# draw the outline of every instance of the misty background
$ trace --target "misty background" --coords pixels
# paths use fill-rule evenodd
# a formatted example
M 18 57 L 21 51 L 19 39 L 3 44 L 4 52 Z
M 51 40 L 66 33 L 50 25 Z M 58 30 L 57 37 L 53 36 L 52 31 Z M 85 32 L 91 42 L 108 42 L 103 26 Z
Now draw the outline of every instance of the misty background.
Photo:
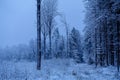
M 0 80 L 120 80 L 120 0 L 0 0 Z
M 31 39 L 35 39 L 36 37 L 36 23 L 37 25 L 36 16 L 36 0 L 1 0 L 0 3 L 0 38 L 1 36 L 0 43 L 0 47 L 12 46 L 14 45 L 23 44 L 27 44 Z M 84 11 L 85 11 L 84 4 L 83 0 L 74 0 L 76 1 L 70 0 L 58 0 L 58 12 L 65 15 L 67 22 L 69 25 L 70 31 L 72 27 L 73 27 L 77 28 L 81 33 L 83 35 L 84 22 L 83 22 L 85 14 Z M 58 22 L 57 25 L 60 29 L 60 33 L 64 35 L 66 33 L 64 33 L 65 31 L 64 26 Z

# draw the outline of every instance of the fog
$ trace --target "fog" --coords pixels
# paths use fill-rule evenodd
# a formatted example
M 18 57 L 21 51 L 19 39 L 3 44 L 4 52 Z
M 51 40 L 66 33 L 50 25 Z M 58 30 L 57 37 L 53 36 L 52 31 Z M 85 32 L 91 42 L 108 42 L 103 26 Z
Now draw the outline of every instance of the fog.
M 1 0 L 0 3 L 0 47 L 11 46 L 19 44 L 27 44 L 33 37 L 33 39 L 36 38 L 36 6 L 36 0 Z M 66 16 L 66 19 L 69 25 L 69 28 L 75 27 L 79 30 L 80 30 L 83 35 L 84 22 L 83 24 L 84 16 L 84 4 L 82 0 L 59 0 L 58 3 L 58 11 Z M 64 28 L 61 24 L 57 23 L 57 27 L 61 28 L 60 29 L 60 33 L 63 34 L 63 28 Z

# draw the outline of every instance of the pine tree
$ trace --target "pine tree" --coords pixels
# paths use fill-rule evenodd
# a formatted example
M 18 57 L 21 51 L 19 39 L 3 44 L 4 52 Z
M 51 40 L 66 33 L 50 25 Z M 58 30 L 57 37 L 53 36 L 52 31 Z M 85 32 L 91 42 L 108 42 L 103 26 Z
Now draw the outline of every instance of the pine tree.
M 118 68 L 118 72 L 119 70 L 120 61 L 119 59 L 120 55 L 119 54 L 119 42 L 120 44 L 119 37 L 119 33 L 120 29 L 119 31 L 120 17 L 119 19 L 120 15 L 120 1 L 118 0 L 87 0 L 86 9 L 87 9 L 86 18 L 85 36 L 85 40 L 84 41 L 85 45 L 84 47 L 87 54 L 89 53 L 91 55 L 91 54 L 96 54 L 94 55 L 96 64 L 99 62 L 100 62 L 100 64 L 102 59 L 102 63 L 106 63 L 106 65 L 113 65 L 113 66 L 117 64 Z M 100 57 L 101 53 L 102 54 L 106 55 L 104 57 Z M 94 51 L 94 53 L 93 52 L 92 50 L 91 52 L 91 46 Z M 90 56 L 88 57 L 92 58 L 92 56 Z M 100 54 L 99 56 L 98 58 L 98 54 Z M 97 59 L 100 58 L 99 60 Z M 89 44 L 89 48 L 88 46 Z M 92 16 L 89 16 L 90 15 Z
M 74 59 L 76 59 L 74 60 L 78 63 L 83 62 L 83 55 L 81 45 L 81 37 L 79 31 L 74 28 L 73 28 L 70 35 L 69 42 L 70 51 L 69 56 Z

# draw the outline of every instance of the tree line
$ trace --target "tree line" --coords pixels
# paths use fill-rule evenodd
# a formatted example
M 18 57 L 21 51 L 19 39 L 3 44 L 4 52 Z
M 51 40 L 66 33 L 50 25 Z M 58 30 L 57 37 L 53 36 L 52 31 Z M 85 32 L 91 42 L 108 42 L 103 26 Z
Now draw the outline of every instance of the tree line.
M 41 41 L 42 45 L 41 46 L 42 50 L 41 48 L 41 53 L 42 59 L 46 59 L 59 58 L 65 59 L 66 58 L 72 58 L 78 63 L 84 62 L 83 61 L 82 57 L 83 55 L 82 47 L 81 36 L 79 30 L 77 30 L 77 29 L 73 27 L 71 31 L 70 30 L 68 37 L 69 35 L 68 39 L 69 41 L 67 45 L 67 40 L 66 35 L 61 35 L 58 27 L 56 27 L 53 31 L 52 37 L 52 41 L 51 44 L 52 42 L 51 54 L 49 54 L 49 39 L 46 40 L 46 46 L 45 50 L 46 50 L 44 53 L 44 40 L 42 37 Z M 37 61 L 37 40 L 35 39 L 31 39 L 28 44 L 21 44 L 14 46 L 10 47 L 0 48 L 0 60 L 5 60 L 18 62 L 19 61 L 25 60 L 30 61 Z M 67 51 L 67 46 L 68 48 L 68 54 Z
M 119 71 L 120 59 L 120 1 L 118 0 L 87 0 L 86 3 L 86 18 L 85 20 L 86 26 L 84 30 L 85 32 L 84 47 L 86 55 L 87 59 L 88 57 L 88 62 L 91 64 L 95 63 L 97 67 L 98 63 L 99 64 L 102 66 L 106 65 L 106 66 L 110 65 L 117 66 L 118 71 Z
M 57 0 L 37 0 L 37 60 L 38 58 L 37 63 L 37 69 L 39 70 L 41 66 L 41 58 L 42 54 L 41 56 L 42 50 L 41 37 L 41 33 L 43 33 L 43 37 L 44 49 L 43 47 L 44 58 L 52 58 L 54 55 L 54 53 L 56 57 L 61 56 L 63 55 L 63 54 L 60 54 L 64 52 L 64 55 L 65 56 L 69 57 L 73 57 L 73 52 L 75 52 L 74 58 L 76 56 L 81 57 L 82 58 L 82 56 L 81 56 L 80 55 L 83 55 L 78 52 L 83 52 L 81 51 L 81 47 L 79 47 L 81 43 L 79 41 L 80 39 L 79 38 L 80 36 L 78 31 L 74 28 L 73 29 L 71 34 L 71 38 L 67 37 L 69 36 L 68 29 L 68 25 L 64 18 L 62 21 L 66 29 L 66 38 L 67 36 L 66 43 L 66 49 L 67 49 L 65 53 L 64 48 L 65 42 L 64 44 L 64 39 L 63 35 L 60 39 L 59 33 L 57 28 L 55 31 L 57 31 L 53 34 L 55 34 L 54 39 L 55 39 L 54 43 L 57 44 L 53 46 L 53 47 L 55 46 L 54 50 L 52 50 L 52 41 L 53 43 L 52 39 L 53 29 L 55 28 L 56 22 L 55 20 L 56 16 L 60 15 L 57 10 Z M 48 51 L 46 51 L 46 47 L 48 46 L 46 43 L 47 35 L 49 39 L 49 47 Z M 74 36 L 78 36 L 78 38 L 74 38 Z M 75 42 L 69 41 L 69 40 L 69 39 L 74 41 Z M 66 56 L 65 54 L 66 52 L 67 54 Z M 60 42 L 60 43 L 58 42 L 59 40 Z M 59 50 L 57 49 L 59 48 Z M 74 51 L 72 50 L 76 50 Z M 76 31 L 78 32 L 75 32 Z M 59 44 L 59 47 L 58 46 Z M 77 55 L 76 54 L 75 56 L 76 53 Z
M 71 58 L 75 60 L 75 62 L 79 63 L 84 62 L 84 61 L 89 63 L 90 64 L 95 64 L 97 68 L 98 65 L 103 66 L 107 66 L 111 65 L 116 66 L 119 72 L 120 58 L 120 1 L 118 0 L 86 0 L 85 2 L 86 8 L 85 23 L 86 25 L 84 29 L 84 36 L 81 36 L 80 32 L 74 26 L 70 31 L 70 27 L 66 20 L 64 15 L 60 14 L 57 9 L 57 0 L 37 0 L 37 39 L 31 40 L 28 45 L 24 45 L 24 44 L 16 46 L 10 47 L 8 47 L 4 49 L 0 49 L 0 59 L 3 60 L 13 60 L 17 61 L 22 60 L 37 61 L 37 69 L 40 70 L 41 66 L 41 58 L 47 59 L 58 58 Z M 65 35 L 62 35 L 57 26 L 56 18 L 57 16 L 61 17 L 61 27 L 65 27 Z
M 41 59 L 45 59 L 60 58 L 72 58 L 76 61 L 75 62 L 79 63 L 83 62 L 83 53 L 82 49 L 83 49 L 81 38 L 82 37 L 79 31 L 74 26 L 71 31 L 69 28 L 69 25 L 66 20 L 64 15 L 58 12 L 57 9 L 57 0 L 44 0 L 42 1 L 38 0 L 37 3 L 37 39 L 34 39 L 30 40 L 29 44 L 21 44 L 16 46 L 10 47 L 4 48 L 6 49 L 1 49 L 1 50 L 0 54 L 4 54 L 4 56 L 0 56 L 0 59 L 3 60 L 8 60 L 19 61 L 24 60 L 33 61 L 37 61 L 37 69 L 40 70 L 41 66 Z M 63 33 L 59 31 L 59 27 L 55 24 L 57 24 L 56 19 L 59 15 L 60 19 L 61 25 L 60 27 L 64 27 L 63 28 L 65 32 L 63 36 L 61 33 Z

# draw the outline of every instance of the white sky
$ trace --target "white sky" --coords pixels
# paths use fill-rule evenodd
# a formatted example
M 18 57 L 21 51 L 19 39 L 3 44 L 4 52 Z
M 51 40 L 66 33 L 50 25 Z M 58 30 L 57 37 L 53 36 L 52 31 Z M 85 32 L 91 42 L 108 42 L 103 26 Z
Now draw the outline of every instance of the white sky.
M 0 47 L 4 47 L 8 45 L 9 46 L 20 44 L 28 43 L 30 39 L 37 37 L 36 36 L 36 0 L 1 0 L 0 3 Z M 84 17 L 84 5 L 82 1 L 83 0 L 59 0 L 58 3 L 58 11 L 65 14 L 68 24 L 69 22 L 70 28 L 75 27 L 78 29 L 82 32 L 82 31 L 84 27 L 83 21 Z M 62 28 L 60 23 L 58 26 L 61 27 L 60 30 L 61 31 L 63 30 L 63 26 Z

